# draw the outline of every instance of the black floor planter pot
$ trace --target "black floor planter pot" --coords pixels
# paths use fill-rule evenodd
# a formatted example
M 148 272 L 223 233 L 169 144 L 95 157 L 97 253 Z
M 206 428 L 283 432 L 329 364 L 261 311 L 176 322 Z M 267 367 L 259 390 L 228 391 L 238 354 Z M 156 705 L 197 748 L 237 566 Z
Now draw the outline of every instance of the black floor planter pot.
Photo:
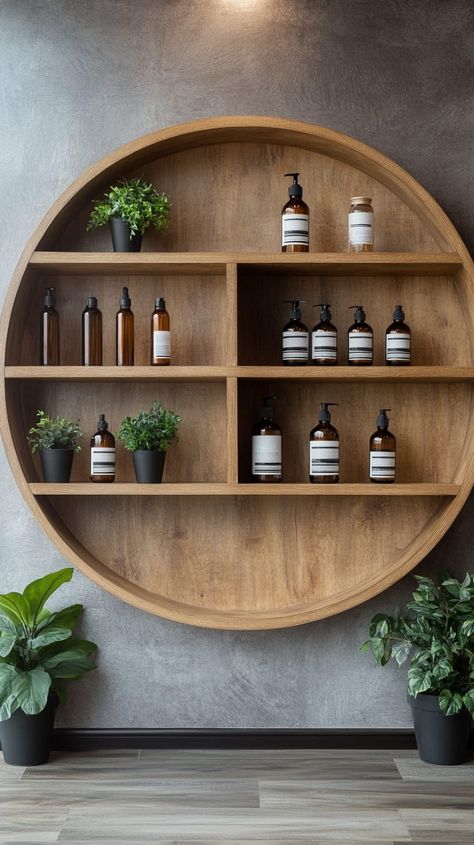
M 50 695 L 45 710 L 35 715 L 26 715 L 20 708 L 8 719 L 0 723 L 0 740 L 5 763 L 15 766 L 35 766 L 47 763 L 49 758 L 56 706 L 58 702 L 56 696 Z
M 45 482 L 60 483 L 65 483 L 70 481 L 74 451 L 71 449 L 51 449 L 47 450 L 39 450 L 40 458 L 44 480 Z
M 439 699 L 438 695 L 420 694 L 416 698 L 409 696 L 408 699 L 412 709 L 416 738 L 420 757 L 424 762 L 441 765 L 457 765 L 464 762 L 467 755 L 469 735 L 472 723 L 471 716 L 464 707 L 460 713 L 448 716 L 442 713 L 439 706 Z
M 163 451 L 150 451 L 140 450 L 132 453 L 133 460 L 137 483 L 161 483 L 163 475 L 166 453 Z
M 128 222 L 119 218 L 112 218 L 110 221 L 111 232 L 114 252 L 138 252 L 141 250 L 142 238 L 142 234 L 137 233 L 130 238 L 130 226 Z

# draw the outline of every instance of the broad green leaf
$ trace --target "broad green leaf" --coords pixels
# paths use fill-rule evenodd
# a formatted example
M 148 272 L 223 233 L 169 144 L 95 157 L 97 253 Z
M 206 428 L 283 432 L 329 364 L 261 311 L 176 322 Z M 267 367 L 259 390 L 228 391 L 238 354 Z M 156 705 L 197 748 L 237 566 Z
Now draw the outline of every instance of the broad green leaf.
M 463 702 L 466 708 L 474 718 L 474 687 L 464 694 L 463 698 Z
M 453 695 L 451 691 L 447 689 L 443 689 L 440 693 L 439 698 L 439 705 L 442 712 L 446 714 L 446 712 L 451 705 Z
M 433 667 L 432 672 L 434 678 L 439 681 L 445 678 L 453 671 L 453 667 L 449 660 L 445 658 L 441 658 Z
M 71 580 L 74 571 L 72 567 L 68 567 L 46 575 L 30 583 L 25 589 L 23 594 L 29 605 L 30 614 L 29 617 L 29 623 L 32 627 L 36 624 L 37 618 L 42 610 L 45 603 L 56 590 L 63 584 Z
M 0 657 L 7 657 L 11 652 L 17 640 L 16 632 L 14 634 L 3 631 L 0 631 Z
M 441 705 L 441 700 L 440 702 L 440 706 L 443 712 L 448 716 L 453 715 L 457 713 L 462 709 L 463 703 L 463 699 L 460 693 L 455 692 L 452 696 L 450 700 L 445 709 Z
M 34 669 L 17 673 L 17 675 L 12 684 L 12 692 L 16 697 L 19 707 L 28 715 L 34 715 L 45 709 L 51 684 L 51 679 L 49 675 L 42 667 L 39 666 Z
M 4 721 L 10 718 L 13 713 L 18 709 L 18 705 L 16 697 L 12 694 L 11 694 L 2 701 L 0 699 L 0 722 Z
M 44 647 L 53 643 L 63 641 L 71 637 L 71 632 L 70 628 L 57 625 L 51 625 L 44 629 L 33 638 L 28 640 L 28 647 L 34 649 Z
M 432 677 L 430 672 L 425 672 L 419 668 L 413 668 L 408 671 L 408 679 L 409 677 L 408 688 L 409 694 L 415 696 L 421 693 L 429 691 L 432 685 Z
M 18 673 L 16 667 L 9 663 L 2 662 L 0 665 L 0 696 L 4 694 L 5 689 L 10 689 L 14 679 Z
M 66 641 L 53 643 L 40 651 L 39 658 L 40 665 L 44 665 L 45 660 L 51 657 L 62 654 L 66 651 L 74 651 L 79 653 L 82 655 L 89 655 L 97 650 L 97 645 L 93 642 L 78 638 L 71 638 Z
M 461 626 L 461 633 L 470 638 L 474 633 L 474 618 L 470 619 L 464 620 Z
M 56 612 L 50 613 L 49 612 L 47 617 L 41 619 L 37 625 L 37 633 L 42 630 L 47 626 L 54 623 L 56 625 L 66 627 L 72 630 L 76 622 L 83 610 L 83 604 L 74 604 Z M 39 617 L 39 619 L 44 612 L 44 608 Z
M 460 593 L 461 585 L 458 580 L 450 578 L 452 579 L 447 579 L 442 582 L 442 586 L 446 589 L 446 591 L 452 595 L 456 598 L 459 598 Z
M 392 645 L 391 655 L 396 661 L 399 667 L 405 662 L 409 655 L 412 646 L 410 642 L 405 641 L 403 642 L 398 642 Z
M 46 668 L 52 679 L 76 679 L 80 677 L 85 673 L 96 668 L 95 664 L 90 661 L 87 657 L 76 653 L 71 653 L 62 660 L 58 659 L 55 665 Z
M 20 593 L 13 592 L 6 594 L 0 595 L 0 612 L 6 616 L 16 624 L 28 625 L 28 621 L 30 608 L 27 599 Z

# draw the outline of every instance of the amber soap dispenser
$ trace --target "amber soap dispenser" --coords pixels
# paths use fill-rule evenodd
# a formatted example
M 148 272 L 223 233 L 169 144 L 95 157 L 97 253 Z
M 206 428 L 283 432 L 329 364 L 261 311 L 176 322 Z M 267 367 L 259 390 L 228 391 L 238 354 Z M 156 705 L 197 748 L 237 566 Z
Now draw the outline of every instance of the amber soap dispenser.
M 311 357 L 313 365 L 336 365 L 338 352 L 337 343 L 337 330 L 331 321 L 331 312 L 329 304 L 319 304 L 314 306 L 320 308 L 320 321 L 314 327 L 312 331 L 311 346 Z
M 50 287 L 45 290 L 44 305 L 40 322 L 40 364 L 47 366 L 56 366 L 60 364 L 59 347 L 59 314 L 56 309 L 56 296 L 54 287 Z
M 318 425 L 310 431 L 310 459 L 309 480 L 313 483 L 339 483 L 339 435 L 337 429 L 331 425 L 331 414 L 328 407 L 338 404 L 323 402 L 318 417 Z
M 286 173 L 284 177 L 291 176 L 293 180 L 288 189 L 289 199 L 282 209 L 282 252 L 296 253 L 309 251 L 309 208 L 302 198 L 303 194 L 303 188 L 298 182 L 299 173 Z
M 291 300 L 284 303 L 290 305 L 289 322 L 283 327 L 282 336 L 282 361 L 285 366 L 297 366 L 306 365 L 308 360 L 309 335 L 307 327 L 301 320 L 301 313 L 300 304 L 306 300 Z
M 127 287 L 123 287 L 122 296 L 120 299 L 120 308 L 116 316 L 116 364 L 120 366 L 134 365 L 134 316 L 131 310 L 131 301 Z
M 90 480 L 94 482 L 113 482 L 115 479 L 115 439 L 111 432 L 108 431 L 108 424 L 103 413 L 101 414 L 98 421 L 97 430 L 91 439 L 90 448 Z
M 282 445 L 281 428 L 273 418 L 273 409 L 271 402 L 278 397 L 272 396 L 265 396 L 262 400 L 262 406 L 260 412 L 260 419 L 252 429 L 252 480 L 256 482 L 271 483 L 277 483 L 281 481 L 282 475 Z
M 354 310 L 354 322 L 350 327 L 348 331 L 348 365 L 361 365 L 363 366 L 372 365 L 373 361 L 373 331 L 370 325 L 366 323 L 366 315 L 362 305 L 350 306 Z
M 377 429 L 370 438 L 369 445 L 369 476 L 371 481 L 377 483 L 391 483 L 395 481 L 396 467 L 396 437 L 388 430 L 389 420 L 387 414 L 390 409 L 380 409 L 377 419 Z
M 385 338 L 385 360 L 387 365 L 404 366 L 411 364 L 411 331 L 409 327 L 405 322 L 405 315 L 401 305 L 396 305 L 393 314 L 393 322 L 387 327 Z

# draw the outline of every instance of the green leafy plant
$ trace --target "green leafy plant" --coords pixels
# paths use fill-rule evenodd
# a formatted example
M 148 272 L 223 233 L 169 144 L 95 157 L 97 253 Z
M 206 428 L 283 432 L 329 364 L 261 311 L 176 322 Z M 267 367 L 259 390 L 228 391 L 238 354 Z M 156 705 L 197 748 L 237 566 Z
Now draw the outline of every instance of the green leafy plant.
M 53 613 L 44 606 L 52 594 L 63 584 L 71 580 L 73 573 L 73 568 L 66 568 L 47 575 L 30 583 L 21 594 L 16 592 L 0 595 L 0 721 L 6 720 L 18 709 L 29 715 L 37 714 L 45 708 L 50 694 L 55 693 L 61 702 L 65 697 L 63 685 L 64 680 L 76 679 L 95 667 L 91 657 L 98 647 L 94 643 L 72 637 L 72 630 L 83 609 L 82 604 L 74 604 Z
M 126 417 L 121 423 L 118 436 L 126 449 L 133 452 L 141 450 L 150 451 L 167 451 L 173 442 L 178 440 L 178 428 L 182 418 L 170 410 L 164 408 L 155 400 L 149 412 L 141 411 L 134 417 Z
M 76 453 L 80 452 L 81 448 L 79 444 L 79 440 L 83 435 L 78 421 L 75 422 L 63 417 L 49 418 L 44 411 L 37 411 L 38 420 L 37 425 L 30 428 L 29 432 L 28 441 L 34 454 L 37 450 L 64 449 L 73 449 Z
M 130 227 L 130 237 L 138 233 L 143 234 L 150 226 L 154 226 L 158 231 L 167 229 L 169 224 L 169 217 L 171 206 L 169 199 L 165 193 L 158 193 L 152 184 L 138 178 L 129 181 L 125 180 L 117 186 L 112 186 L 109 192 L 105 194 L 105 199 L 101 201 L 96 201 L 87 225 L 87 230 L 105 225 L 113 218 L 119 218 L 127 222 Z
M 407 603 L 408 614 L 402 617 L 398 609 L 394 616 L 379 613 L 373 617 L 369 629 L 370 639 L 361 646 L 361 650 L 370 650 L 379 664 L 383 666 L 393 657 L 400 667 L 410 657 L 410 667 L 408 671 L 408 693 L 414 697 L 423 693 L 439 695 L 439 705 L 444 715 L 452 715 L 459 712 L 463 706 L 474 716 L 474 575 L 467 573 L 462 583 L 444 572 L 437 583 L 432 578 L 415 576 L 418 585 L 413 594 L 413 600 Z

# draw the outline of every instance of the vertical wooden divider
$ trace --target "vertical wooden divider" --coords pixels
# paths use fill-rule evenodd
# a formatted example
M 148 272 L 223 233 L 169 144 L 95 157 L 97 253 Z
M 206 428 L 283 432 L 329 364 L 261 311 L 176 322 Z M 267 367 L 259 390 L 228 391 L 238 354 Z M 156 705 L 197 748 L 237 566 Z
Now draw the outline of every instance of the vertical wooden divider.
M 226 377 L 227 428 L 227 483 L 238 483 L 238 477 L 238 383 L 236 377 Z M 226 282 L 227 316 L 226 328 L 227 332 L 227 365 L 237 366 L 237 263 L 227 263 L 226 268 Z

